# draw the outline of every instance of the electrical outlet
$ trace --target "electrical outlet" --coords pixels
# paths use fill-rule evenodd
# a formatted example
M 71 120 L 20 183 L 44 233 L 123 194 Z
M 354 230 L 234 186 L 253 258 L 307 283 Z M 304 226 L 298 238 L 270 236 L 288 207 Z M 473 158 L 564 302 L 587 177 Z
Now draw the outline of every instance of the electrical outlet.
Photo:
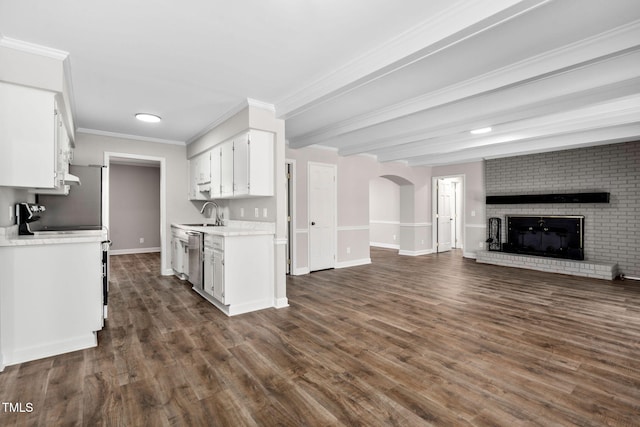
M 482 242 L 479 243 L 479 248 L 483 248 L 484 247 Z
M 266 217 L 268 216 L 268 212 L 267 208 L 263 208 L 263 217 L 267 218 Z
M 471 211 L 471 216 L 474 217 L 476 216 L 476 211 L 474 210 Z
M 142 237 L 139 238 L 139 242 L 140 244 L 144 243 L 144 238 Z
M 396 241 L 397 236 L 394 234 L 393 236 L 393 240 Z
M 351 248 L 349 247 L 346 248 L 346 253 L 349 254 L 351 253 Z
M 245 209 L 241 207 L 240 210 L 240 217 L 244 217 L 245 213 L 244 210 Z
M 255 217 L 258 218 L 259 216 L 259 208 L 256 207 L 255 210 Z
M 421 244 L 424 244 L 424 240 L 421 240 Z

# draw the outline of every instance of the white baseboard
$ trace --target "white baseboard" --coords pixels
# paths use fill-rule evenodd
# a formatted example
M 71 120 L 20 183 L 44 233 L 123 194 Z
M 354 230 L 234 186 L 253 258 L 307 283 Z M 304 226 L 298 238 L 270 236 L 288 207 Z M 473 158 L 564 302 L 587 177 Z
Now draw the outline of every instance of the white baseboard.
M 434 253 L 435 252 L 431 249 L 423 249 L 425 250 L 413 251 L 401 250 L 399 251 L 399 255 L 408 256 L 417 256 L 426 255 Z
M 365 258 L 363 259 L 353 260 L 349 261 L 337 262 L 335 266 L 336 269 L 352 267 L 362 265 L 371 264 L 371 259 L 369 258 Z
M 466 258 L 476 259 L 476 255 L 477 256 L 475 252 L 469 252 L 463 251 L 463 257 Z
M 275 299 L 274 303 L 274 307 L 278 309 L 287 307 L 289 306 L 288 301 L 289 300 L 285 297 L 286 298 L 279 298 Z
M 40 359 L 89 348 L 97 347 L 97 336 L 95 332 L 85 335 L 76 337 L 62 341 L 57 341 L 45 343 L 41 345 L 25 348 L 18 349 L 4 353 L 2 358 L 5 366 L 8 366 Z
M 310 273 L 310 269 L 307 267 L 303 267 L 301 268 L 297 268 L 291 272 L 291 275 L 303 275 L 308 274 Z
M 133 254 L 152 253 L 161 252 L 161 248 L 159 247 L 154 247 L 150 248 L 136 248 L 128 249 L 110 250 L 109 253 L 111 255 L 122 255 Z
M 375 247 L 391 249 L 400 249 L 400 246 L 397 244 L 393 244 L 377 242 L 370 242 L 370 246 Z

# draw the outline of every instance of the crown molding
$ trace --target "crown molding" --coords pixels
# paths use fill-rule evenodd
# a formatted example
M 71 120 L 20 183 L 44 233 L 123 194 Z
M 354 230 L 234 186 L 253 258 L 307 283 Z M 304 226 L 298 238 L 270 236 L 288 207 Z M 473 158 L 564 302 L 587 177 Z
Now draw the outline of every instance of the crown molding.
M 550 1 L 550 0 L 467 0 L 455 2 L 445 9 L 376 48 L 354 59 L 343 66 L 320 78 L 301 90 L 276 102 L 276 108 L 280 119 L 288 119 L 328 99 L 371 81 L 457 43 Z
M 35 54 L 63 61 L 69 56 L 69 53 L 65 51 L 44 46 L 28 42 L 4 36 L 0 34 L 0 46 L 1 46 L 18 50 L 28 53 Z
M 640 40 L 640 19 L 623 26 L 515 63 L 453 85 L 368 113 L 360 115 L 297 137 L 290 138 L 292 147 L 300 147 L 319 143 L 343 134 L 351 132 L 383 122 L 387 122 L 431 108 L 517 84 L 529 83 L 536 79 L 547 79 L 554 73 L 562 73 L 588 65 L 594 62 L 609 60 L 617 56 L 623 56 L 639 49 L 638 40 Z
M 213 122 L 208 125 L 199 132 L 187 140 L 186 144 L 188 145 L 197 140 L 232 117 L 248 107 L 253 107 L 262 109 L 276 113 L 275 112 L 275 106 L 272 104 L 250 98 L 246 98 L 220 116 Z
M 269 103 L 249 98 L 248 97 L 246 101 L 248 106 L 254 107 L 266 110 L 275 113 L 276 109 L 274 104 Z
M 127 134 L 105 131 L 93 129 L 83 128 L 78 128 L 75 133 L 82 133 L 100 136 L 133 140 L 147 142 L 159 143 L 175 145 L 179 145 L 183 146 L 186 145 L 184 141 L 171 140 Z

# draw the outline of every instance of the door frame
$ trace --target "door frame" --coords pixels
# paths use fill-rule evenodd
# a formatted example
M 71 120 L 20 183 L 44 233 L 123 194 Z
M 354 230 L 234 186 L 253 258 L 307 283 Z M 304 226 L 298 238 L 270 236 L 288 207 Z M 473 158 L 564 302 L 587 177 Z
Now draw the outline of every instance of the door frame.
M 337 165 L 335 164 L 309 161 L 307 165 L 307 223 L 306 227 L 307 231 L 307 268 L 311 273 L 311 217 L 310 219 L 311 211 L 311 190 L 310 177 L 311 175 L 310 170 L 312 166 L 327 166 L 332 168 L 334 177 L 333 190 L 333 201 L 334 207 L 332 228 L 333 230 L 333 266 L 329 268 L 335 268 L 337 261 L 337 212 L 338 208 L 337 203 L 337 183 L 338 179 L 337 172 Z
M 286 189 L 287 195 L 287 205 L 286 210 L 287 214 L 291 219 L 287 223 L 287 256 L 290 260 L 290 264 L 284 268 L 288 275 L 294 275 L 297 267 L 297 259 L 296 218 L 296 159 L 285 159 L 285 173 L 288 169 L 289 176 L 286 181 L 287 183 Z
M 438 191 L 438 180 L 443 179 L 455 179 L 459 181 L 461 186 L 461 205 L 460 210 L 461 214 L 459 219 L 460 225 L 460 229 L 463 235 L 462 242 L 463 249 L 466 247 L 465 216 L 466 190 L 466 174 L 454 174 L 456 175 L 436 176 L 432 176 L 432 243 L 433 253 L 438 253 L 438 230 L 437 213 Z
M 102 213 L 103 225 L 109 230 L 110 223 L 109 216 L 109 207 L 110 209 L 109 196 L 109 166 L 112 160 L 123 159 L 131 162 L 135 166 L 135 161 L 139 161 L 149 163 L 159 163 L 160 169 L 160 237 L 161 259 L 160 275 L 172 275 L 173 271 L 171 267 L 170 260 L 168 262 L 166 257 L 170 256 L 171 250 L 167 251 L 166 244 L 166 159 L 162 157 L 151 156 L 127 153 L 109 152 L 104 152 L 104 165 L 108 167 L 103 169 L 102 180 Z

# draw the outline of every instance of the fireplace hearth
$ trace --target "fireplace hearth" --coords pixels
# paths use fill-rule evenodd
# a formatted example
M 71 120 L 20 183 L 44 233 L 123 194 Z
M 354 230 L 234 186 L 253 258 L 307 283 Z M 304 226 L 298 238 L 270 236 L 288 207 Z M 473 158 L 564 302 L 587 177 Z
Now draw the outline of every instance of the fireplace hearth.
M 507 241 L 502 248 L 504 252 L 560 258 L 579 260 L 584 260 L 583 238 L 584 222 L 584 216 L 521 216 L 506 216 Z

